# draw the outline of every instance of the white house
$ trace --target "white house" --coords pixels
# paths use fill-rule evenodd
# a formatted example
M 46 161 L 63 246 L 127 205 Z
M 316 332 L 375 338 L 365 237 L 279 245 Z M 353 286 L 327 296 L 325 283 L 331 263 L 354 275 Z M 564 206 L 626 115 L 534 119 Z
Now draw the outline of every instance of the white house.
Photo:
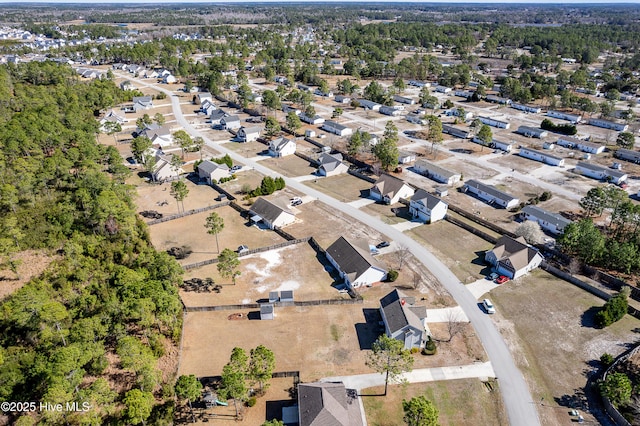
M 173 140 L 171 134 L 169 125 L 158 126 L 160 125 L 153 123 L 146 126 L 142 131 L 138 132 L 138 136 L 145 136 L 151 140 L 152 144 L 161 146 L 163 148 L 169 146 L 173 144 Z
M 436 92 L 448 94 L 448 93 L 452 92 L 452 90 L 451 88 L 439 85 L 435 87 L 435 90 Z
M 371 254 L 369 246 L 367 242 L 363 240 L 352 241 L 342 236 L 326 249 L 326 255 L 329 262 L 333 265 L 349 287 L 357 288 L 361 286 L 369 286 L 376 282 L 385 280 L 387 276 L 387 270 L 375 260 Z
M 412 98 L 398 95 L 394 95 L 393 98 L 394 101 L 400 103 L 404 104 L 413 105 L 415 104 L 415 100 Z
M 511 152 L 513 148 L 513 144 L 509 142 L 499 141 L 495 139 L 493 139 L 491 143 L 489 145 L 490 147 L 495 149 L 499 149 L 506 152 Z
M 206 160 L 198 165 L 198 174 L 200 179 L 204 179 L 210 186 L 215 179 L 216 182 L 223 178 L 228 177 L 230 173 L 229 167 L 225 164 L 220 164 L 213 162 L 209 160 Z
M 640 152 L 638 151 L 631 150 L 627 149 L 618 149 L 615 153 L 615 157 L 623 160 L 633 162 L 637 164 L 640 164 Z
M 151 96 L 143 96 L 141 97 L 133 97 L 133 110 L 136 112 L 149 109 L 153 107 L 153 103 L 152 98 Z
M 209 117 L 209 121 L 210 121 L 212 127 L 219 127 L 221 124 L 221 120 L 229 115 L 222 110 L 220 109 L 216 109 L 211 112 L 211 113 Z
M 241 124 L 240 119 L 237 115 L 230 115 L 232 116 L 227 116 L 220 119 L 220 124 L 224 130 L 236 130 L 241 128 Z
M 483 116 L 479 116 L 478 118 L 482 123 L 490 126 L 499 128 L 508 129 L 510 128 L 510 123 L 492 118 L 490 117 Z
M 163 83 L 168 84 L 172 84 L 177 82 L 177 81 L 176 77 L 171 74 L 170 74 L 163 76 Z
M 485 256 L 485 260 L 492 265 L 493 265 L 497 273 L 504 275 L 512 279 L 515 279 L 525 274 L 538 267 L 544 259 L 542 255 L 534 248 L 528 245 L 522 236 L 515 239 L 508 236 L 502 236 L 496 243 L 493 249 L 486 252 Z
M 517 133 L 527 137 L 541 138 L 540 139 L 544 138 L 548 136 L 548 132 L 542 129 L 540 129 L 528 126 L 519 126 L 515 133 Z
M 448 205 L 439 198 L 429 193 L 422 189 L 418 189 L 412 197 L 410 201 L 409 208 L 410 213 L 414 219 L 416 218 L 427 223 L 432 223 L 444 218 L 447 212 Z
M 251 142 L 257 140 L 260 136 L 262 129 L 263 128 L 259 126 L 247 127 L 242 126 L 237 133 L 237 139 L 241 142 Z
M 427 124 L 427 121 L 422 114 L 411 113 L 405 116 L 405 117 L 407 121 L 416 124 L 423 125 Z
M 461 178 L 461 174 L 456 172 L 451 171 L 437 165 L 429 162 L 423 159 L 419 159 L 414 166 L 415 171 L 425 176 L 438 182 L 447 184 L 452 185 L 458 182 Z
M 402 110 L 399 109 L 394 107 L 386 106 L 382 106 L 379 110 L 380 113 L 385 115 L 392 116 L 398 116 L 402 114 Z
M 348 166 L 342 162 L 342 155 L 338 153 L 336 154 L 323 153 L 318 159 L 319 165 L 317 171 L 318 175 L 328 177 L 348 172 Z
M 494 95 L 488 95 L 484 97 L 487 102 L 502 104 L 505 105 L 510 105 L 512 101 L 510 99 Z
M 295 154 L 296 148 L 296 142 L 290 139 L 283 137 L 278 138 L 274 139 L 269 142 L 269 154 L 274 157 L 282 157 Z
M 586 152 L 592 154 L 599 154 L 605 151 L 606 146 L 602 144 L 585 141 L 577 138 L 566 136 L 560 136 L 556 142 L 557 145 L 573 149 L 577 149 L 583 152 Z
M 415 153 L 407 152 L 399 152 L 398 157 L 398 164 L 407 164 L 415 161 L 416 159 L 416 155 Z
M 300 113 L 299 116 L 300 120 L 304 122 L 309 124 L 316 125 L 325 123 L 325 119 L 319 115 L 315 115 L 311 117 L 306 115 L 305 113 Z
M 368 109 L 374 111 L 379 111 L 382 106 L 381 104 L 365 99 L 358 99 L 358 101 L 359 105 L 365 109 Z
M 348 127 L 331 120 L 328 120 L 323 123 L 322 129 L 328 132 L 335 134 L 339 136 L 347 136 L 352 134 L 353 130 Z
M 203 93 L 198 93 L 196 97 L 196 102 L 201 105 L 207 100 L 210 101 L 212 101 L 213 97 L 211 93 L 207 92 L 201 92 Z
M 578 115 L 561 112 L 559 111 L 549 110 L 546 115 L 550 117 L 556 118 L 568 121 L 572 123 L 572 124 L 576 124 L 580 122 L 582 118 Z
M 382 202 L 386 204 L 394 204 L 399 202 L 400 198 L 408 199 L 415 193 L 415 189 L 400 179 L 387 174 L 382 174 L 370 190 L 370 196 L 374 199 Z
M 443 124 L 442 125 L 442 132 L 458 138 L 466 139 L 470 138 L 470 133 L 467 131 L 456 127 L 451 125 Z
M 524 104 L 515 103 L 511 103 L 510 107 L 519 110 L 531 113 L 539 113 L 541 112 L 541 108 L 537 106 L 532 106 Z
M 347 96 L 343 95 L 337 95 L 334 97 L 334 101 L 341 104 L 348 104 L 351 102 L 351 98 Z
M 527 205 L 521 210 L 520 215 L 523 220 L 527 220 L 536 221 L 542 229 L 555 234 L 562 234 L 564 230 L 571 222 L 571 221 L 556 213 L 553 213 L 533 205 Z
M 288 207 L 288 200 L 276 199 L 272 200 L 268 200 L 260 196 L 252 205 L 249 212 L 251 221 L 255 223 L 261 222 L 270 229 L 279 228 L 295 222 L 295 214 Z
M 576 164 L 575 171 L 585 176 L 596 179 L 608 181 L 617 184 L 624 182 L 629 177 L 626 173 L 613 169 L 582 161 Z
M 609 120 L 601 119 L 589 118 L 588 124 L 593 126 L 620 131 L 626 131 L 630 128 L 627 124 L 614 122 Z
M 458 108 L 452 108 L 448 110 L 444 113 L 448 116 L 453 116 L 460 117 L 464 122 L 468 121 L 472 119 L 474 114 L 473 113 L 468 111 L 464 111 L 464 115 L 462 118 L 460 115 L 461 110 Z
M 564 159 L 547 153 L 546 152 L 524 147 L 522 147 L 519 152 L 519 155 L 525 158 L 527 158 L 547 164 L 555 166 L 564 166 Z
M 385 332 L 388 337 L 402 341 L 405 349 L 419 348 L 424 344 L 426 331 L 425 324 L 427 314 L 426 307 L 422 306 L 415 306 L 415 297 L 409 297 L 397 289 L 395 289 L 388 294 L 380 299 L 380 311 L 385 328 Z
M 172 179 L 177 177 L 184 173 L 184 171 L 181 167 L 175 168 L 171 165 L 171 157 L 160 154 L 156 156 L 156 162 L 151 173 L 154 181 L 158 182 L 162 182 L 166 180 Z
M 506 209 L 514 207 L 519 203 L 519 199 L 497 189 L 491 185 L 487 185 L 475 180 L 468 180 L 463 187 L 463 192 L 475 194 L 479 198 L 490 204 L 495 204 Z
M 474 94 L 475 92 L 467 90 L 456 90 L 454 93 L 455 96 L 462 97 L 466 99 L 470 99 Z

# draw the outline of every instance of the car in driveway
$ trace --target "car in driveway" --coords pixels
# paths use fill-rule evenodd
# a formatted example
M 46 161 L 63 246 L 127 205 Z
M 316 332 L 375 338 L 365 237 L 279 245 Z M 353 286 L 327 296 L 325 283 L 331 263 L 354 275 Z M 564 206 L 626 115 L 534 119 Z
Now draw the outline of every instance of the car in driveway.
M 487 280 L 491 281 L 495 281 L 499 276 L 499 274 L 495 272 L 492 272 L 491 274 L 487 276 Z
M 509 279 L 507 276 L 501 275 L 495 280 L 496 284 L 501 284 L 505 283 L 510 280 Z
M 482 302 L 483 307 L 485 310 L 487 314 L 495 314 L 496 311 L 494 306 L 490 300 L 485 298 Z
M 376 245 L 376 248 L 380 249 L 381 248 L 389 247 L 390 245 L 391 244 L 387 241 L 383 241 Z
M 237 252 L 239 254 L 244 254 L 248 252 L 249 250 L 248 246 L 246 245 L 242 245 L 238 247 Z

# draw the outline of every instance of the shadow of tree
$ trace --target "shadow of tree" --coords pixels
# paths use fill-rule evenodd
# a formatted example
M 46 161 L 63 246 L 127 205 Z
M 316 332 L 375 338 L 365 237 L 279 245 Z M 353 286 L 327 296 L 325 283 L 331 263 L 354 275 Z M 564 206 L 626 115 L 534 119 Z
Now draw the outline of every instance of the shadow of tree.
M 581 316 L 581 325 L 582 327 L 591 328 L 597 328 L 596 325 L 595 320 L 595 316 L 600 309 L 599 307 L 594 306 L 585 311 Z

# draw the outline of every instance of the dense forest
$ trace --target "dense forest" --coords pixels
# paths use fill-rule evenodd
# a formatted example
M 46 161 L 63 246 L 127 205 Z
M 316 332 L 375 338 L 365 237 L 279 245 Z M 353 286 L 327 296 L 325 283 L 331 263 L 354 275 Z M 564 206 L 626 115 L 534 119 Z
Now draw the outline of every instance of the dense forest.
M 116 149 L 96 144 L 98 125 L 95 117 L 98 112 L 121 101 L 126 95 L 110 80 L 78 81 L 72 68 L 47 62 L 0 68 L 0 228 L 0 257 L 4 268 L 17 272 L 15 253 L 27 249 L 38 249 L 42 256 L 51 256 L 55 259 L 48 269 L 5 299 L 0 306 L 0 401 L 40 401 L 54 403 L 88 403 L 88 411 L 52 411 L 14 412 L 9 414 L 17 424 L 108 424 L 121 419 L 138 424 L 141 406 L 154 418 L 171 417 L 171 408 L 163 404 L 162 386 L 174 372 L 159 373 L 157 360 L 179 340 L 182 320 L 177 288 L 183 271 L 171 257 L 153 250 L 145 225 L 136 216 L 132 199 L 134 189 L 123 182 L 129 172 Z

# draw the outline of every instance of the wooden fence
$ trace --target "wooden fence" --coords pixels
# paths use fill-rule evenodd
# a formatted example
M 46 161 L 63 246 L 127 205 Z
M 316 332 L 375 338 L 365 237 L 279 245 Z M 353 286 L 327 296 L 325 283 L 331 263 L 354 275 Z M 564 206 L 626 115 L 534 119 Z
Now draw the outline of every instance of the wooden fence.
M 195 209 L 173 215 L 167 216 L 147 222 L 147 225 L 153 225 L 173 220 L 192 215 L 200 213 L 218 208 L 229 205 L 231 201 L 226 201 L 214 205 L 203 207 L 204 208 Z
M 303 307 L 313 306 L 344 305 L 363 304 L 363 298 L 359 297 L 354 298 L 342 299 L 331 299 L 309 300 L 304 301 L 282 302 L 280 301 L 271 303 L 276 307 L 305 306 Z M 196 312 L 219 311 L 259 309 L 261 304 L 259 303 L 248 303 L 246 304 L 214 305 L 210 306 L 201 306 L 187 307 L 185 312 Z

